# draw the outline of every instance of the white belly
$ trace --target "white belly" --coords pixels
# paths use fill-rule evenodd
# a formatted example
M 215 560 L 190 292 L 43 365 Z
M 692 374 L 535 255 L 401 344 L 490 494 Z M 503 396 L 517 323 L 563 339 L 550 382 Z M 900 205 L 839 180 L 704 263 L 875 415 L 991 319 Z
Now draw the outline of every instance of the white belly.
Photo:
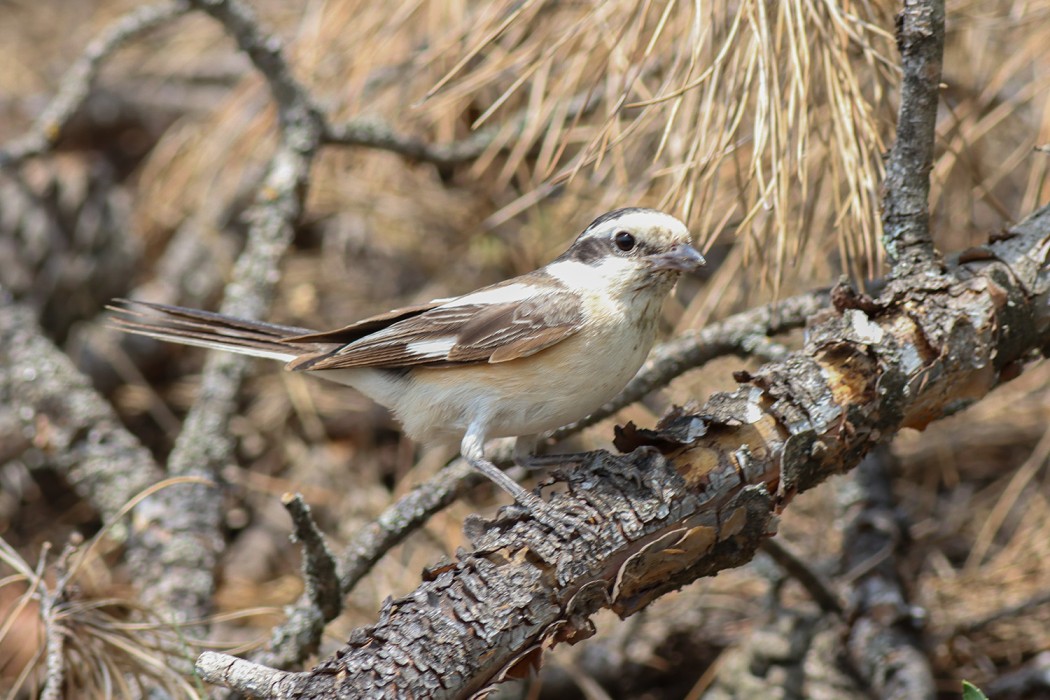
M 337 370 L 321 373 L 327 378 L 353 386 L 393 411 L 412 439 L 423 442 L 458 442 L 471 424 L 480 418 L 487 422 L 486 438 L 529 435 L 555 429 L 586 416 L 617 395 L 638 370 L 652 346 L 655 323 L 625 333 L 622 326 L 603 332 L 579 333 L 535 355 L 510 362 L 435 369 L 415 369 L 402 376 L 371 369 Z

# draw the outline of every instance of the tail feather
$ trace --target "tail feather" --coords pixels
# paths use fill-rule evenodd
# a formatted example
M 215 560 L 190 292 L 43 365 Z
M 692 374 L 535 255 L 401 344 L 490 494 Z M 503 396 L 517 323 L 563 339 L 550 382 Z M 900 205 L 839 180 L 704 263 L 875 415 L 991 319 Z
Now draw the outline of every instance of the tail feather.
M 290 345 L 284 339 L 310 333 L 310 330 L 292 326 L 286 326 L 232 317 L 212 312 L 153 303 L 119 299 L 107 308 L 116 313 L 108 322 L 111 326 L 122 331 L 182 344 L 226 351 L 289 362 L 301 356 L 315 352 L 319 348 L 309 345 Z

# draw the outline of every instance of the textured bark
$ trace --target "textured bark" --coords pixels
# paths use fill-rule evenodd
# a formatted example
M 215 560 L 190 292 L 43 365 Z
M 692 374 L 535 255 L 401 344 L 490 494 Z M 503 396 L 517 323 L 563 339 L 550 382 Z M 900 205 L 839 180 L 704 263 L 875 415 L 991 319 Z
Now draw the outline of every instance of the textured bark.
M 0 299 L 0 403 L 10 410 L 3 414 L 4 439 L 0 444 L 0 460 L 5 461 L 23 455 L 28 464 L 53 466 L 105 520 L 112 520 L 129 500 L 139 492 L 163 478 L 163 473 L 147 449 L 125 429 L 110 405 L 92 388 L 88 379 L 78 372 L 66 355 L 44 336 L 31 309 L 7 299 Z
M 519 677 L 540 661 L 543 649 L 562 641 L 577 642 L 593 633 L 588 616 L 604 606 L 626 617 L 660 596 L 698 578 L 750 560 L 761 540 L 776 531 L 777 514 L 795 495 L 855 466 L 875 445 L 888 440 L 902 427 L 918 428 L 981 397 L 998 384 L 1002 368 L 1011 376 L 1017 363 L 1050 342 L 1050 275 L 1045 270 L 1050 249 L 1050 211 L 1047 207 L 1014 229 L 1011 235 L 964 253 L 949 274 L 917 287 L 892 282 L 879 300 L 866 299 L 841 288 L 833 297 L 835 304 L 810 330 L 805 348 L 752 374 L 738 373 L 739 390 L 714 396 L 699 411 L 683 411 L 665 419 L 659 431 L 622 430 L 618 447 L 645 447 L 624 459 L 599 454 L 563 477 L 565 492 L 553 495 L 550 502 L 579 519 L 575 533 L 554 533 L 526 518 L 506 515 L 492 522 L 467 522 L 475 550 L 428 571 L 417 591 L 385 606 L 376 625 L 356 631 L 342 649 L 310 672 L 290 674 L 247 665 L 217 654 L 202 656 L 197 667 L 206 678 L 272 697 L 468 697 L 498 680 Z
M 903 9 L 898 17 L 897 38 L 903 75 L 901 100 L 896 133 L 897 137 L 887 161 L 882 200 L 883 242 L 895 276 L 903 276 L 930 269 L 936 256 L 930 231 L 928 201 L 935 140 L 935 128 L 943 59 L 945 23 L 944 0 L 905 0 Z

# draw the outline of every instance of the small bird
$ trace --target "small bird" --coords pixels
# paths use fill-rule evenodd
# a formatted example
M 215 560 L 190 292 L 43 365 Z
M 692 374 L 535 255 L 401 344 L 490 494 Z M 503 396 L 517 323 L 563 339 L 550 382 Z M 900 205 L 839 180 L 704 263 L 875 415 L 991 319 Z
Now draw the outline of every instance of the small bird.
M 598 216 L 561 256 L 538 270 L 462 295 L 393 310 L 338 329 L 322 332 L 231 317 L 206 311 L 118 299 L 112 324 L 121 330 L 173 342 L 280 360 L 292 371 L 306 371 L 353 388 L 392 410 L 409 437 L 420 442 L 458 442 L 462 456 L 535 516 L 540 516 L 547 503 L 515 482 L 485 457 L 484 446 L 488 438 L 515 437 L 515 462 L 529 464 L 538 435 L 584 417 L 617 395 L 638 371 L 654 342 L 661 305 L 682 272 L 694 271 L 705 264 L 685 225 L 673 216 L 651 209 L 623 208 Z

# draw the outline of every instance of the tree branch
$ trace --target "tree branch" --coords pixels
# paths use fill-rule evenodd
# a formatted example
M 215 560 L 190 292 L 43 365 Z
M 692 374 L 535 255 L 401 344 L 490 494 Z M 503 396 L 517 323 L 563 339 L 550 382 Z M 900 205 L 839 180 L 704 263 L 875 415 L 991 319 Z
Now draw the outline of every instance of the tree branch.
M 687 332 L 655 348 L 639 372 L 616 398 L 585 418 L 554 432 L 551 438 L 559 440 L 594 425 L 652 392 L 669 384 L 673 379 L 714 359 L 732 354 L 751 356 L 756 347 L 763 344 L 762 339 L 803 326 L 808 318 L 828 305 L 830 294 L 826 289 L 799 295 L 731 316 L 722 321 L 710 324 L 699 330 Z
M 742 386 L 734 394 L 715 394 L 697 414 L 672 414 L 653 434 L 635 433 L 634 444 L 644 448 L 625 459 L 596 455 L 567 476 L 565 492 L 552 495 L 550 504 L 581 524 L 576 534 L 566 540 L 523 515 L 489 522 L 467 521 L 474 550 L 429 571 L 417 591 L 386 606 L 376 625 L 357 630 L 337 654 L 309 672 L 282 677 L 281 687 L 268 697 L 390 696 L 466 697 L 494 682 L 521 674 L 540 661 L 541 650 L 562 641 L 579 641 L 593 633 L 588 616 L 603 607 L 627 617 L 662 595 L 700 577 L 746 562 L 776 526 L 776 515 L 797 494 L 857 464 L 875 445 L 888 440 L 902 427 L 918 428 L 983 396 L 999 383 L 999 370 L 1027 357 L 1033 348 L 1050 347 L 1050 208 L 1044 209 L 955 268 L 939 289 L 919 288 L 902 300 L 896 290 L 873 302 L 868 311 L 843 305 L 837 314 L 809 330 L 806 348 L 741 378 Z
M 88 95 L 102 63 L 107 57 L 126 43 L 186 13 L 190 9 L 186 0 L 176 0 L 155 5 L 139 7 L 122 16 L 92 41 L 64 76 L 57 93 L 35 122 L 28 133 L 0 148 L 0 168 L 14 166 L 26 160 L 49 152 L 55 145 L 66 125 L 81 106 Z
M 107 401 L 93 389 L 89 380 L 76 370 L 67 356 L 42 334 L 32 310 L 14 302 L 0 289 L 0 403 L 13 409 L 9 417 L 18 423 L 8 426 L 25 439 L 15 441 L 22 449 L 33 449 L 43 463 L 53 464 L 79 495 L 87 500 L 104 521 L 112 520 L 135 494 L 164 477 L 162 472 L 147 449 L 125 428 Z
M 431 163 L 440 166 L 449 166 L 476 159 L 490 146 L 498 130 L 492 128 L 480 130 L 461 140 L 446 144 L 432 144 L 420 139 L 395 132 L 390 126 L 376 119 L 358 119 L 335 125 L 330 124 L 326 127 L 325 140 L 328 144 L 344 146 L 359 146 L 392 152 L 410 159 Z
M 307 94 L 292 76 L 276 38 L 262 31 L 247 7 L 237 0 L 191 0 L 192 5 L 217 19 L 268 82 L 280 116 L 280 142 L 249 215 L 250 224 L 247 243 L 234 268 L 232 279 L 225 292 L 221 313 L 255 319 L 265 315 L 275 287 L 278 262 L 293 238 L 293 225 L 299 218 L 313 156 L 320 144 L 321 121 Z M 221 491 L 188 484 L 170 488 L 139 506 L 139 521 L 145 525 L 138 535 L 143 543 L 144 598 L 168 616 L 180 621 L 200 619 L 210 610 L 216 564 L 224 543 L 221 537 Z M 227 353 L 211 353 L 204 367 L 200 396 L 187 417 L 168 464 L 171 475 L 201 475 L 218 482 L 220 469 L 232 456 L 234 444 L 227 427 L 248 362 L 244 357 Z
M 936 253 L 931 236 L 928 202 L 935 138 L 935 130 L 944 46 L 945 11 L 943 0 L 905 0 L 903 10 L 898 17 L 897 40 L 902 59 L 903 83 L 895 142 L 890 152 L 882 192 L 883 243 L 895 277 L 905 277 L 913 273 L 932 270 L 936 263 Z
M 845 538 L 850 544 L 843 551 L 843 564 L 847 571 L 858 572 L 850 579 L 849 624 L 847 647 L 852 663 L 871 688 L 874 696 L 888 700 L 932 699 L 937 695 L 929 660 L 923 651 L 921 638 L 899 568 L 908 539 L 907 526 L 898 516 L 892 493 L 892 454 L 883 446 L 869 454 L 856 470 L 855 476 L 859 497 L 859 510 L 846 530 Z
M 768 336 L 801 326 L 807 318 L 827 303 L 829 292 L 821 291 L 802 295 L 735 315 L 695 333 L 688 333 L 655 349 L 652 357 L 620 396 L 587 418 L 553 433 L 556 439 L 563 439 L 582 430 L 666 384 L 680 374 L 726 354 L 748 354 Z M 427 522 L 435 514 L 455 501 L 462 492 L 478 479 L 478 474 L 460 457 L 392 504 L 374 521 L 359 531 L 340 557 L 342 595 L 347 595 L 386 553 Z M 292 609 L 287 620 L 274 630 L 269 650 L 253 656 L 255 662 L 283 669 L 291 668 L 316 649 L 325 623 L 331 621 L 303 597 Z

